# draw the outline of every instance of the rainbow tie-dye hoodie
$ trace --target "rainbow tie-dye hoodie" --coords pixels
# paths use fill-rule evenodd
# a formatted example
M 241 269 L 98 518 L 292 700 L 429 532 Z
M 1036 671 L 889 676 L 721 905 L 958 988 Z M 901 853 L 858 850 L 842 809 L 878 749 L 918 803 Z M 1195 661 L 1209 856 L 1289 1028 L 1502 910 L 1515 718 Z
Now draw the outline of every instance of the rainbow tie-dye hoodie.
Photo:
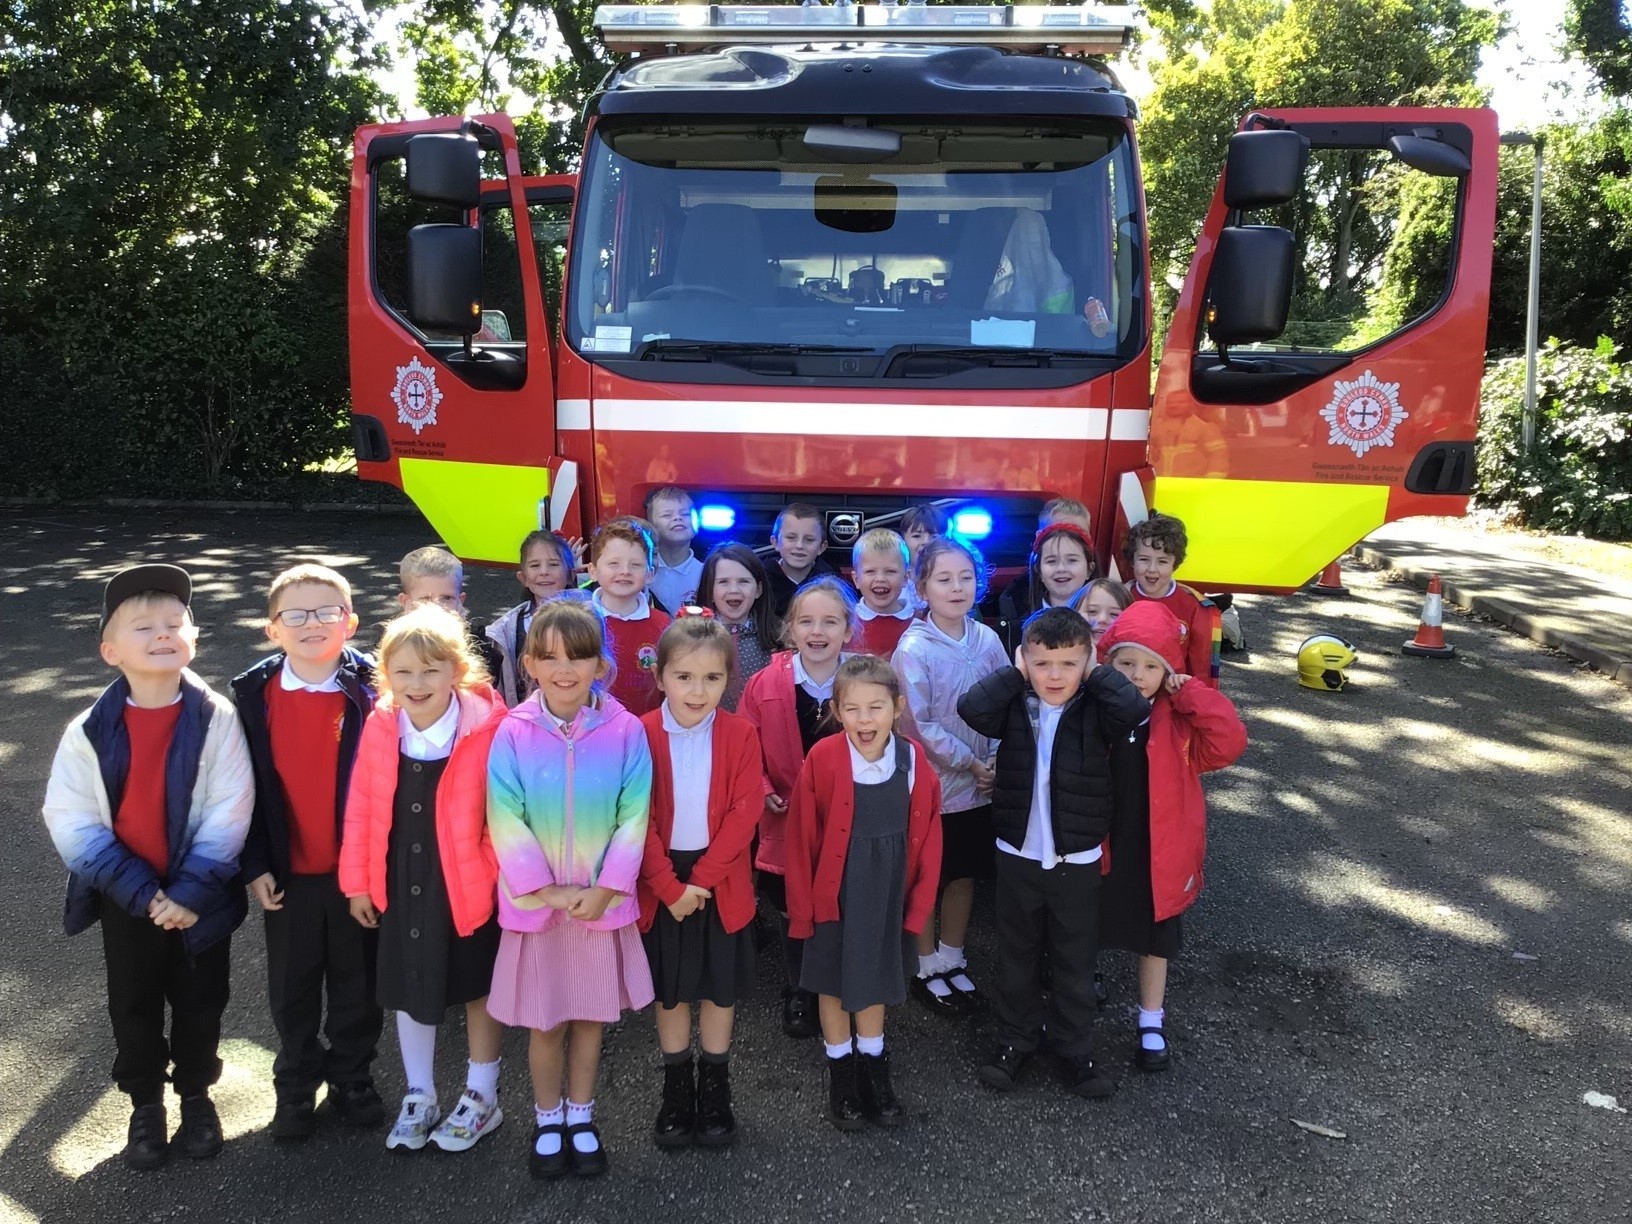
M 612 930 L 637 921 L 636 883 L 644 854 L 653 770 L 647 737 L 641 722 L 610 696 L 600 695 L 563 730 L 534 694 L 504 717 L 493 738 L 488 767 L 488 823 L 499 866 L 498 903 L 500 927 L 517 932 L 539 932 L 571 919 L 529 894 L 551 885 L 603 886 L 622 894 L 598 920 L 583 924 L 594 930 Z

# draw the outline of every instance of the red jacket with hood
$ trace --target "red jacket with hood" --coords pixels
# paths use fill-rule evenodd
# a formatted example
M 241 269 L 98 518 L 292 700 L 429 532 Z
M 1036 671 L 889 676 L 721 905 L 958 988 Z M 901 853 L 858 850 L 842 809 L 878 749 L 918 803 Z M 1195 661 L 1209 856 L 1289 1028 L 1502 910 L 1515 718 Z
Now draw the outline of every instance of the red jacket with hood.
M 758 730 L 763 762 L 762 790 L 765 800 L 775 796 L 790 801 L 805 758 L 795 699 L 792 650 L 775 653 L 769 664 L 750 678 L 736 712 Z M 768 803 L 763 807 L 755 866 L 778 875 L 785 874 L 786 813 L 775 811 Z
M 764 806 L 759 738 L 751 723 L 720 708 L 711 732 L 711 767 L 708 806 L 709 844 L 690 874 L 689 882 L 710 891 L 724 929 L 733 934 L 751 922 L 756 905 L 752 882 L 749 849 Z M 678 880 L 668 848 L 674 820 L 674 777 L 661 707 L 640 717 L 651 749 L 653 772 L 650 814 L 638 887 L 641 931 L 650 930 L 659 904 L 670 905 L 679 900 L 686 886 Z
M 1199 775 L 1232 764 L 1247 749 L 1247 731 L 1230 700 L 1200 677 L 1194 677 L 1173 694 L 1162 688 L 1152 702 L 1147 750 L 1152 881 L 1156 921 L 1181 913 L 1194 901 L 1202 885 L 1206 842 L 1205 801 Z M 1110 663 L 1119 648 L 1138 647 L 1162 660 L 1169 674 L 1187 674 L 1184 635 L 1180 620 L 1160 601 L 1137 601 L 1124 610 L 1096 644 L 1101 658 Z
M 454 694 L 459 706 L 459 721 L 452 751 L 436 790 L 435 813 L 438 849 L 455 927 L 460 936 L 470 936 L 492 916 L 496 905 L 497 862 L 488 832 L 486 804 L 488 751 L 495 731 L 507 712 L 499 693 L 484 684 Z M 388 854 L 400 749 L 398 710 L 384 698 L 363 725 L 351 778 L 338 869 L 339 890 L 348 897 L 366 894 L 382 914 L 387 908 Z

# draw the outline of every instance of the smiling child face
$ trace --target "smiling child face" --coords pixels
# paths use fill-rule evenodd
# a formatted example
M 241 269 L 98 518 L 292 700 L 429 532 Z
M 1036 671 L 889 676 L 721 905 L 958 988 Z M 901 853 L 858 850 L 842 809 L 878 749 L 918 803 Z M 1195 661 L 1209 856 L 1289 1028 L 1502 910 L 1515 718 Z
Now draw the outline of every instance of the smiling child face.
M 267 624 L 267 637 L 294 662 L 312 668 L 330 667 L 338 662 L 345 644 L 355 633 L 358 621 L 346 595 L 334 586 L 320 582 L 299 582 L 286 587 L 280 594 Z M 303 625 L 291 626 L 285 622 L 290 613 L 305 613 Z M 335 609 L 340 609 L 340 617 L 325 624 L 321 618 L 335 617 Z

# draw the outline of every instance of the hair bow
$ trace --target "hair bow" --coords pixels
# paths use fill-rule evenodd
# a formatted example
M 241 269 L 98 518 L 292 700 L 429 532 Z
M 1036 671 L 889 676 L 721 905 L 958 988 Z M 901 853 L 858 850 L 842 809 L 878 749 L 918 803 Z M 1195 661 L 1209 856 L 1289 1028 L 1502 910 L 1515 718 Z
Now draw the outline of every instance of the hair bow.
M 714 611 L 707 607 L 696 605 L 685 605 L 677 610 L 676 619 L 691 617 L 701 617 L 710 620 L 714 618 Z

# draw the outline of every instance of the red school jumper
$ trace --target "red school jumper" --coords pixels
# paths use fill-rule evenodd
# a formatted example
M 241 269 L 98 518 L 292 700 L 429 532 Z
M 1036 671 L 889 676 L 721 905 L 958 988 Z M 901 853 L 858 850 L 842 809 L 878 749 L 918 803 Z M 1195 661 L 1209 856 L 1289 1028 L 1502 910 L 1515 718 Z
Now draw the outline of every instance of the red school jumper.
M 829 736 L 813 747 L 798 777 L 787 819 L 786 877 L 790 939 L 809 939 L 814 933 L 814 923 L 839 920 L 839 902 L 854 815 L 855 791 L 848 736 Z M 934 907 L 938 889 L 942 855 L 940 782 L 922 747 L 909 741 L 915 782 L 910 795 L 908 830 L 905 932 L 920 934 Z
M 1134 601 L 1158 602 L 1169 609 L 1187 629 L 1184 650 L 1185 672 L 1214 689 L 1220 688 L 1222 626 L 1218 607 L 1191 588 L 1176 582 L 1167 596 L 1156 598 L 1142 594 L 1136 582 L 1130 586 Z
M 640 619 L 625 619 L 609 614 L 604 617 L 607 638 L 616 666 L 616 674 L 610 687 L 610 694 L 631 713 L 638 716 L 658 708 L 663 699 L 655 680 L 656 642 L 671 622 L 670 617 L 648 602 L 648 615 Z
M 764 805 L 760 742 L 752 723 L 721 708 L 716 712 L 711 734 L 711 766 L 708 808 L 709 843 L 687 881 L 710 891 L 725 932 L 734 934 L 751 922 L 756 906 L 749 851 Z M 642 716 L 653 761 L 651 802 L 645 849 L 637 889 L 640 931 L 650 930 L 659 905 L 671 905 L 682 897 L 685 887 L 677 878 L 669 852 L 674 816 L 674 782 L 668 734 L 659 708 Z

